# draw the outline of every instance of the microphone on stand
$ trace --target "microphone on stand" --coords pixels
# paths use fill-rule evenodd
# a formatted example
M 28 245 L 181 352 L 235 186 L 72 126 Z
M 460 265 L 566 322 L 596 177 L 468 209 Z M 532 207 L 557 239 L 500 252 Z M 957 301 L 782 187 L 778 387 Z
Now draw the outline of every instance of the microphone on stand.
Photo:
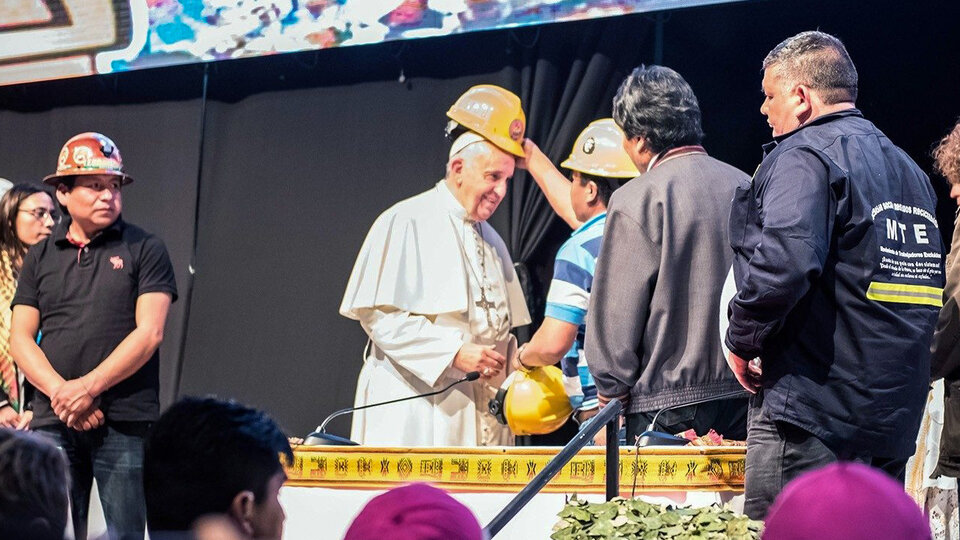
M 338 410 L 326 417 L 318 427 L 304 439 L 304 446 L 333 445 L 348 445 L 355 446 L 360 444 L 347 438 L 325 433 L 325 427 L 330 421 L 339 416 L 356 411 L 400 402 L 419 398 L 428 397 L 443 393 L 455 386 L 464 382 L 476 381 L 480 376 L 480 371 L 473 371 L 467 373 L 460 379 L 439 390 L 427 393 L 356 407 L 350 407 Z
M 747 397 L 750 395 L 744 390 L 739 390 L 716 395 L 711 397 L 689 402 L 679 404 L 658 410 L 644 432 L 638 437 L 635 447 L 640 448 L 652 445 L 657 446 L 680 446 L 685 445 L 690 442 L 689 440 L 662 432 L 655 429 L 655 425 L 661 413 L 671 410 L 684 407 L 696 405 L 713 401 L 743 397 Z

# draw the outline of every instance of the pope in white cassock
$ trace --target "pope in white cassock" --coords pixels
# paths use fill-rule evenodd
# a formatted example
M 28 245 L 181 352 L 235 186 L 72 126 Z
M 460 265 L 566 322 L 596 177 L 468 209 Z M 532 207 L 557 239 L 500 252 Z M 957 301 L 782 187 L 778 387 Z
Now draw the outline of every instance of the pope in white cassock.
M 357 386 L 355 407 L 435 391 L 476 370 L 482 375 L 478 381 L 462 383 L 441 394 L 355 412 L 350 437 L 361 444 L 383 446 L 464 446 L 513 444 L 513 435 L 488 412 L 487 405 L 506 376 L 507 362 L 516 344 L 509 330 L 531 321 L 508 251 L 499 235 L 486 222 L 503 199 L 518 156 L 522 157 L 524 117 L 518 96 L 496 86 L 482 85 L 469 89 L 447 113 L 465 131 L 452 145 L 444 179 L 425 192 L 394 205 L 379 216 L 364 241 L 347 286 L 339 313 L 360 322 L 370 339 Z

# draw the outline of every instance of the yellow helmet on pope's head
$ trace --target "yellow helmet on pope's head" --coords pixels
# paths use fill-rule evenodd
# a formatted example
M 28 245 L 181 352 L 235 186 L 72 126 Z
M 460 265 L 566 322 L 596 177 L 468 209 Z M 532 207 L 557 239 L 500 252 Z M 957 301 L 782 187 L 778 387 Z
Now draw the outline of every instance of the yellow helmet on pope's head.
M 525 157 L 522 146 L 526 124 L 525 115 L 521 106 L 520 98 L 511 92 L 496 85 L 478 85 L 467 90 L 447 111 L 447 116 L 458 125 L 479 135 L 502 150 L 518 157 Z
M 594 121 L 583 130 L 576 140 L 569 156 L 560 166 L 592 176 L 611 178 L 636 178 L 640 173 L 623 147 L 624 135 L 621 129 L 617 126 L 612 118 L 605 118 Z

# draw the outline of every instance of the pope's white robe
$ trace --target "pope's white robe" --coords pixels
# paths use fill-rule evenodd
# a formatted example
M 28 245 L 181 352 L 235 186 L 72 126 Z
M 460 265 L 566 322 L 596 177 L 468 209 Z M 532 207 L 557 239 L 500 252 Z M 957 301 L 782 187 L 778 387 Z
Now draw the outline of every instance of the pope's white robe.
M 439 390 L 465 374 L 451 364 L 462 344 L 469 342 L 495 346 L 505 357 L 515 345 L 508 330 L 530 323 L 530 318 L 509 253 L 499 235 L 486 222 L 472 223 L 443 180 L 432 189 L 397 204 L 380 215 L 371 228 L 356 260 L 339 313 L 360 322 L 370 339 L 357 386 L 355 407 Z M 463 383 L 440 395 L 354 412 L 351 438 L 361 444 L 383 446 L 452 446 L 511 445 L 514 437 L 487 412 L 487 404 L 504 378 L 506 369 L 499 378 Z M 488 324 L 485 310 L 477 306 L 483 274 L 482 257 L 486 267 L 486 298 L 493 303 L 493 325 Z

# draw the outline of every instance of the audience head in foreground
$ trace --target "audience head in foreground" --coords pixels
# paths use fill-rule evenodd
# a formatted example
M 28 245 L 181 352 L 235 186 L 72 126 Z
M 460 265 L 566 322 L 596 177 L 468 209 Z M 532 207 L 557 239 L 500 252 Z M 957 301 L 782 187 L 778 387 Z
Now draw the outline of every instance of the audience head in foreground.
M 28 538 L 36 540 L 63 539 L 67 522 L 68 502 L 68 481 L 65 461 L 59 449 L 44 438 L 29 432 L 0 429 L 0 511 L 0 539 Z
M 228 516 L 244 536 L 252 538 L 281 538 L 285 516 L 278 498 L 279 490 L 286 478 L 281 459 L 291 464 L 293 457 L 288 441 L 273 420 L 262 412 L 231 401 L 223 401 L 212 398 L 186 398 L 171 406 L 154 425 L 145 445 L 144 476 L 148 530 L 153 538 L 191 529 L 199 518 L 213 514 Z
M 442 490 L 425 484 L 413 484 L 393 489 L 370 500 L 353 521 L 343 540 L 483 540 L 483 533 L 476 519 L 469 509 Z
M 804 474 L 788 484 L 775 501 L 768 514 L 763 535 L 764 540 L 796 540 L 807 539 L 830 540 L 873 540 L 881 538 L 895 538 L 899 540 L 929 540 L 931 536 L 929 523 L 915 502 L 904 492 L 904 486 L 880 471 L 859 463 L 841 462 Z

